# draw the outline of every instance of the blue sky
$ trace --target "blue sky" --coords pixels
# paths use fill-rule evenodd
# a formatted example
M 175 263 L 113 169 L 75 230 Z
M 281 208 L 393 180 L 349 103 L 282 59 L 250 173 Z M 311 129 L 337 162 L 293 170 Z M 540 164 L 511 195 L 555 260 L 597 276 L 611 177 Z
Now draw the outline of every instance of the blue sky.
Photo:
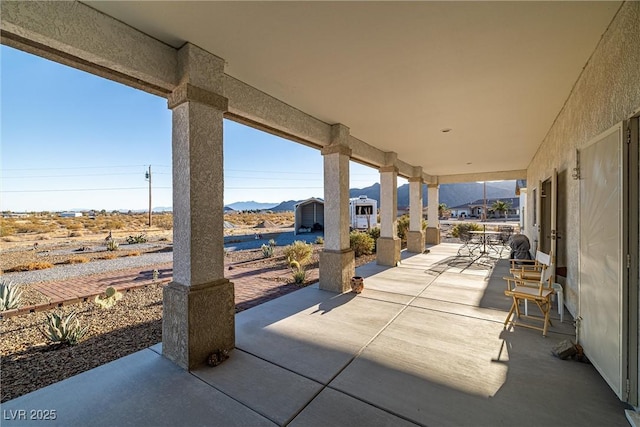
M 150 164 L 152 169 L 153 207 L 172 206 L 171 169 L 171 111 L 167 109 L 165 99 L 4 46 L 0 46 L 1 95 L 0 210 L 23 211 L 57 211 L 77 208 L 96 209 L 146 209 L 148 205 L 148 185 L 144 175 Z M 249 200 L 272 203 L 323 196 L 322 171 L 322 157 L 317 150 L 225 120 L 225 204 Z M 362 188 L 380 181 L 376 170 L 351 162 L 351 188 Z

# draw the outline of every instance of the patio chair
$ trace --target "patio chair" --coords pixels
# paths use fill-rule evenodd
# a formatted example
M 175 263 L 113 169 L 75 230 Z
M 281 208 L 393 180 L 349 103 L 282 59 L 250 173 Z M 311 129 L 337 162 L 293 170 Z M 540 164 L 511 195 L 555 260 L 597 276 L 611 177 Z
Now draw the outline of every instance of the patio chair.
M 467 228 L 459 231 L 459 238 L 463 245 L 458 249 L 457 256 L 463 256 L 462 252 L 466 249 L 469 253 L 465 256 L 472 256 L 475 249 L 477 249 L 479 246 L 478 242 L 474 240 L 472 235 Z
M 507 283 L 507 289 L 504 294 L 512 298 L 512 305 L 504 324 L 505 329 L 510 322 L 513 326 L 521 326 L 542 331 L 546 338 L 548 327 L 551 323 L 550 318 L 551 300 L 554 290 L 551 282 L 552 274 L 552 270 L 551 266 L 552 256 L 540 252 L 536 255 L 540 266 L 540 274 L 538 280 L 519 277 L 518 276 L 504 277 Z M 520 312 L 520 303 L 524 302 L 526 306 L 529 300 L 537 305 L 543 316 L 532 316 L 525 312 L 524 314 Z M 543 327 L 538 327 L 532 324 L 516 322 L 515 316 L 519 319 L 524 318 L 543 322 Z
M 540 251 L 536 251 L 536 258 L 531 260 L 527 259 L 516 259 L 514 258 L 510 259 L 511 266 L 510 267 L 510 273 L 517 278 L 531 280 L 539 280 L 543 269 L 544 264 L 541 260 L 546 260 L 549 256 L 552 260 L 552 254 L 548 255 Z

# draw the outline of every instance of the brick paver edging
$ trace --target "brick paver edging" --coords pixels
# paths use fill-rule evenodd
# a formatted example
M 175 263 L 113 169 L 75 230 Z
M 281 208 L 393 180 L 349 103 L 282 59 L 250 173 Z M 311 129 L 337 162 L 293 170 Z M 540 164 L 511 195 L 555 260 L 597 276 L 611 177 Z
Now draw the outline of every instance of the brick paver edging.
M 109 272 L 57 281 L 38 283 L 31 285 L 51 300 L 47 303 L 25 306 L 15 309 L 7 310 L 0 313 L 0 318 L 8 318 L 13 316 L 44 311 L 54 308 L 85 302 L 99 295 L 103 295 L 105 290 L 109 287 L 113 287 L 122 293 L 154 284 L 165 284 L 170 282 L 172 278 L 172 262 L 159 265 L 146 266 L 144 271 L 140 271 L 140 268 Z M 159 279 L 153 280 L 153 270 L 159 270 Z

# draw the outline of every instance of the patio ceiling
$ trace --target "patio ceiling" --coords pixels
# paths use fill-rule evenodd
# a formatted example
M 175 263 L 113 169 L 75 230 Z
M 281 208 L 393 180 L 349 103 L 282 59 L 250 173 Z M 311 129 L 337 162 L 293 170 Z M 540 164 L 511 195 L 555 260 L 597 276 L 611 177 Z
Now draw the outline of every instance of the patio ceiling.
M 341 123 L 349 127 L 352 135 L 382 150 L 398 152 L 398 158 L 416 166 L 422 166 L 425 173 L 440 176 L 526 169 L 599 41 L 621 4 L 617 1 L 597 2 L 125 2 L 85 1 L 90 6 L 176 48 L 188 41 L 226 60 L 226 73 L 327 123 Z

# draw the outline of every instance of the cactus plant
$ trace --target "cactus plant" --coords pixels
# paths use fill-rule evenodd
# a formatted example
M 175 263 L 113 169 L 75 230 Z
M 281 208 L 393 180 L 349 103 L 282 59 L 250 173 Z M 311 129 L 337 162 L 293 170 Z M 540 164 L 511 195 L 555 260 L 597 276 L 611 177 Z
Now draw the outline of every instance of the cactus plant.
M 3 311 L 18 308 L 20 304 L 21 300 L 21 293 L 19 289 L 19 286 L 8 280 L 0 279 L 0 311 Z
M 46 338 L 55 343 L 67 344 L 72 345 L 77 345 L 81 339 L 85 336 L 88 331 L 88 326 L 83 328 L 77 318 L 75 312 L 71 312 L 69 315 L 65 316 L 62 314 L 54 313 L 46 314 L 47 319 L 45 323 L 45 329 L 43 332 Z
M 105 297 L 97 296 L 95 297 L 94 301 L 100 308 L 107 309 L 112 307 L 122 298 L 122 294 L 116 290 L 112 287 L 108 287 L 105 291 Z
M 261 247 L 263 256 L 264 258 L 268 258 L 273 257 L 274 251 L 274 247 L 270 245 L 263 244 Z
M 306 272 L 305 270 L 298 261 L 292 260 L 289 263 L 289 267 L 291 268 L 294 282 L 296 284 L 303 284 L 306 279 Z

